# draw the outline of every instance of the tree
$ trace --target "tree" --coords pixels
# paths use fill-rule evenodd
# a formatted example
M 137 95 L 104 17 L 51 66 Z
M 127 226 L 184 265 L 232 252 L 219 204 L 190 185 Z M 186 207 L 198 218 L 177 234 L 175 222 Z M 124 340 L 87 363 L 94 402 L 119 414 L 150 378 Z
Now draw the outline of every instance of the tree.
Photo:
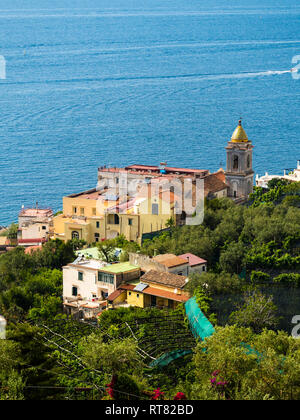
M 300 341 L 291 337 L 285 332 L 274 332 L 266 329 L 260 334 L 254 334 L 252 329 L 235 326 L 218 327 L 213 335 L 197 345 L 194 358 L 195 374 L 195 379 L 191 385 L 190 398 L 195 399 L 265 400 L 298 400 L 300 396 Z
M 15 239 L 17 238 L 18 230 L 18 224 L 13 223 L 13 224 L 10 225 L 8 230 L 7 233 L 7 238 L 10 239 Z
M 283 186 L 285 186 L 289 184 L 289 181 L 287 179 L 277 178 L 272 178 L 268 183 L 268 187 L 270 190 L 273 189 Z
M 87 365 L 90 368 L 100 370 L 106 374 L 114 375 L 125 373 L 140 373 L 143 366 L 140 356 L 138 356 L 136 342 L 128 338 L 121 340 L 112 340 L 108 342 L 104 341 L 102 336 L 98 334 L 92 334 L 81 341 L 80 347 L 80 351 L 82 359 Z
M 238 310 L 233 312 L 230 316 L 229 320 L 231 324 L 235 324 L 239 326 L 247 327 L 251 327 L 255 333 L 259 333 L 265 328 L 274 328 L 278 323 L 277 313 L 277 309 L 273 302 L 273 296 L 268 297 L 264 296 L 260 291 L 255 290 L 246 292 L 244 296 L 244 303 L 238 307 Z
M 228 246 L 220 255 L 220 266 L 222 270 L 226 272 L 239 274 L 242 270 L 244 265 L 244 260 L 245 252 L 244 245 L 240 242 L 231 242 Z
M 189 281 L 185 287 L 186 292 L 187 290 L 193 296 L 195 290 L 200 286 L 208 295 L 215 295 L 227 293 L 233 294 L 241 291 L 244 286 L 244 281 L 237 275 L 224 272 L 219 273 L 209 272 L 205 272 L 201 274 L 197 273 L 192 273 L 189 277 Z
M 106 240 L 97 244 L 97 246 L 99 254 L 100 259 L 105 261 L 109 263 L 117 261 L 117 257 L 115 253 L 116 244 L 114 239 L 110 239 L 112 240 Z

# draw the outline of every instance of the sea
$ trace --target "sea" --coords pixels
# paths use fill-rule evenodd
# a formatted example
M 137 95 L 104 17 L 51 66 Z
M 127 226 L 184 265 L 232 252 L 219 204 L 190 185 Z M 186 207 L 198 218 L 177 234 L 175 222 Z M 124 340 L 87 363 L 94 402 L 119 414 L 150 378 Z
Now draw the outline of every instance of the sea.
M 52 207 L 54 211 L 62 209 L 62 196 L 94 188 L 97 181 L 97 167 L 104 165 L 117 167 L 136 163 L 156 165 L 163 161 L 172 166 L 216 170 L 226 166 L 226 146 L 241 117 L 249 138 L 254 144 L 254 169 L 256 174 L 279 173 L 296 167 L 300 154 L 300 0 L 43 0 L 0 0 L 0 90 L 0 226 L 16 221 L 22 206 Z M 299 65 L 299 73 L 289 71 Z

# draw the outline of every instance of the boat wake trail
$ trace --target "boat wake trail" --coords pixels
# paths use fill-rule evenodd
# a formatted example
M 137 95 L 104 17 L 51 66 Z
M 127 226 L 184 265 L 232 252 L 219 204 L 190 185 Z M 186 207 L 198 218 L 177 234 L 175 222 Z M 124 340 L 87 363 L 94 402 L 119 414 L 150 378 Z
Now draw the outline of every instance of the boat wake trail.
M 206 78 L 215 79 L 225 79 L 244 78 L 264 77 L 269 76 L 280 75 L 287 74 L 292 72 L 292 70 L 288 70 L 276 71 L 268 70 L 270 71 L 250 72 L 245 72 L 233 74 L 227 74 L 211 75 Z
M 72 84 L 78 87 L 89 86 L 90 89 L 96 88 L 98 84 L 102 85 L 108 83 L 135 83 L 158 82 L 186 80 L 191 82 L 195 81 L 210 80 L 235 79 L 248 78 L 263 77 L 288 74 L 297 73 L 297 69 L 293 69 L 289 70 L 281 70 L 275 71 L 271 70 L 267 71 L 232 73 L 189 74 L 169 75 L 154 75 L 149 76 L 145 75 L 127 76 L 117 76 L 81 78 L 40 81 L 26 81 L 10 82 L 6 81 L 0 84 L 15 85 L 37 85 L 41 84 L 46 85 L 55 85 Z

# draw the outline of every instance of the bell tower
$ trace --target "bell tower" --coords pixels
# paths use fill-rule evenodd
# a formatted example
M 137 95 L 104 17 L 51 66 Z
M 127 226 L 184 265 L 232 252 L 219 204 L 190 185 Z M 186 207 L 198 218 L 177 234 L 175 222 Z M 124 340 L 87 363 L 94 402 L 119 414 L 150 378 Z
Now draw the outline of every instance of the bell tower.
M 242 122 L 241 119 L 226 148 L 227 152 L 227 163 L 225 175 L 226 179 L 226 184 L 230 186 L 229 193 L 229 197 L 236 199 L 248 199 L 249 194 L 253 192 L 254 177 L 253 164 L 253 147 L 252 143 L 248 138 L 246 133 L 242 126 Z

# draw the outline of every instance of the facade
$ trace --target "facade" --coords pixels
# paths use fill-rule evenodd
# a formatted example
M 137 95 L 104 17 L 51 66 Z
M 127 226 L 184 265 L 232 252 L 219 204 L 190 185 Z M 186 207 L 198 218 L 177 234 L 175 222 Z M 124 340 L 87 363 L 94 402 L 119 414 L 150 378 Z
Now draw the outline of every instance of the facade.
M 229 197 L 234 199 L 245 200 L 248 198 L 249 194 L 253 192 L 254 179 L 253 162 L 253 145 L 249 140 L 240 120 L 238 126 L 234 132 L 226 148 L 227 152 L 227 165 L 225 175 L 226 183 L 229 187 Z
M 19 214 L 18 221 L 18 244 L 24 246 L 38 245 L 48 240 L 50 236 L 50 230 L 52 229 L 53 219 L 53 211 L 50 209 L 44 209 L 38 208 L 38 203 L 36 208 L 23 208 Z
M 189 274 L 189 265 L 187 259 L 182 258 L 177 256 L 173 254 L 161 254 L 163 255 L 158 255 L 154 257 L 153 258 L 154 261 L 159 263 L 165 267 L 167 271 L 167 272 L 178 275 L 185 276 L 187 277 Z
M 179 256 L 181 258 L 186 259 L 188 260 L 189 270 L 189 274 L 195 273 L 202 274 L 202 273 L 207 271 L 207 261 L 193 254 L 189 253 L 186 253 Z
M 141 243 L 143 234 L 158 231 L 165 228 L 168 220 L 174 216 L 174 195 L 167 197 L 162 193 L 149 197 L 147 193 L 148 187 L 144 187 L 135 198 L 122 198 L 111 193 L 106 190 L 102 191 L 92 190 L 78 194 L 74 194 L 63 199 L 63 213 L 54 218 L 54 232 L 53 237 L 67 241 L 75 238 L 84 240 L 90 243 L 98 242 L 105 239 L 112 239 L 120 235 L 124 235 L 128 241 L 133 241 Z
M 102 305 L 106 303 L 107 296 L 116 290 L 123 283 L 139 279 L 140 275 L 140 267 L 134 266 L 127 262 L 123 263 L 108 264 L 98 259 L 86 259 L 80 255 L 74 262 L 63 267 L 63 292 L 64 308 L 71 308 L 71 314 L 73 308 L 77 309 L 87 305 L 91 306 L 99 311 Z

